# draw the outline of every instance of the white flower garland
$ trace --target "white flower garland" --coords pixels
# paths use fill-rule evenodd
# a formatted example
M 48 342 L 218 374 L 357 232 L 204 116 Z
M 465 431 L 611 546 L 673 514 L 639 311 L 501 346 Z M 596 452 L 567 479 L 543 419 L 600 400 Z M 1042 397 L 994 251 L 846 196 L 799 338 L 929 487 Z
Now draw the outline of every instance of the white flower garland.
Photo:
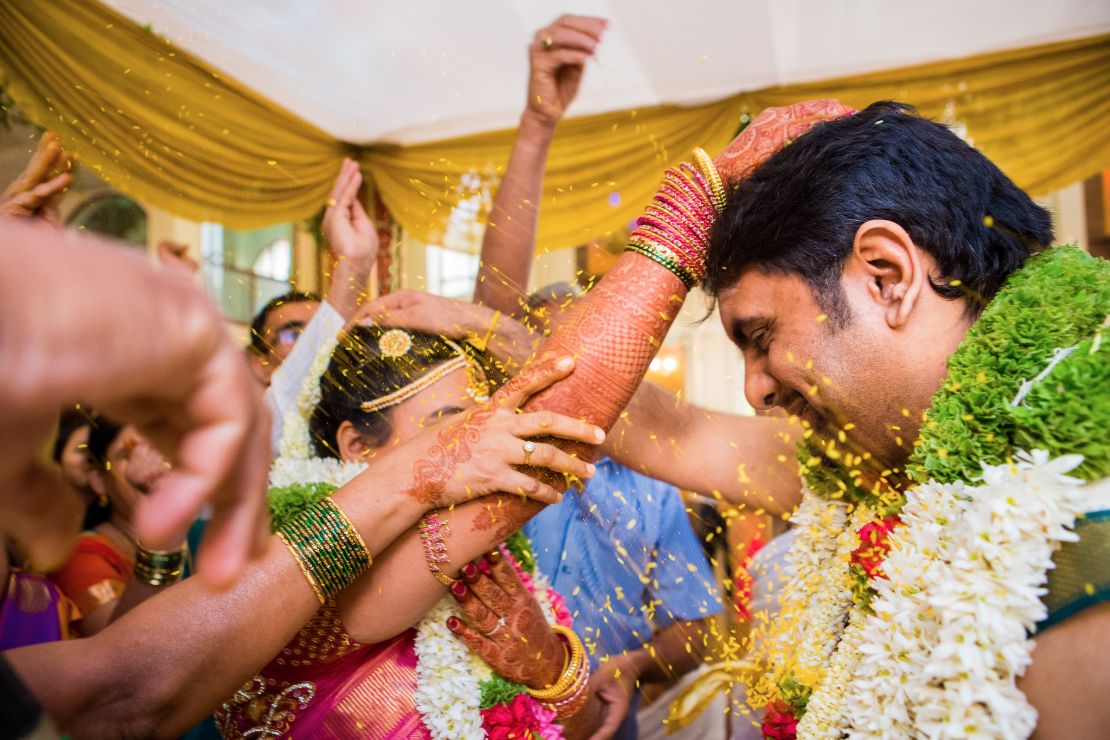
M 363 462 L 348 462 L 333 458 L 293 458 L 279 457 L 274 462 L 269 473 L 269 486 L 275 488 L 312 483 L 326 483 L 338 488 L 343 486 L 367 469 L 367 464 Z
M 1013 464 L 985 466 L 981 485 L 928 483 L 908 491 L 901 524 L 890 536 L 890 548 L 882 568 L 887 577 L 874 580 L 873 614 L 858 606 L 850 607 L 849 621 L 797 728 L 798 738 L 879 737 L 1027 737 L 1036 726 L 1036 713 L 1015 683 L 1030 663 L 1033 644 L 1026 636 L 1047 613 L 1040 599 L 1055 550 L 1061 542 L 1076 540 L 1074 521 L 1091 503 L 1081 480 L 1066 475 L 1081 463 L 1081 456 L 1069 455 L 1050 460 L 1047 453 L 1039 450 L 1018 453 Z M 791 554 L 804 572 L 812 557 L 801 552 Z M 795 548 L 812 547 L 809 536 L 799 538 Z M 830 528 L 825 535 L 830 541 L 843 534 Z M 811 593 L 811 604 L 822 598 Z
M 883 566 L 888 580 L 877 580 L 874 613 L 865 620 L 861 662 L 847 703 L 852 737 L 910 733 L 933 737 L 1028 737 L 1036 726 L 1036 712 L 1015 683 L 1031 662 L 1032 641 L 1026 636 L 1048 613 L 1040 598 L 1058 544 L 1079 539 L 1072 529 L 1086 502 L 1081 480 L 1066 475 L 1082 463 L 1082 456 L 1066 455 L 1050 460 L 1047 452 L 1018 453 L 1013 464 L 984 467 L 982 486 L 930 483 L 907 492 L 907 504 L 901 516 L 905 525 L 891 534 L 891 549 Z
M 839 627 L 831 624 L 835 615 L 826 613 L 822 618 L 808 608 L 813 603 L 831 601 L 826 592 L 836 587 L 835 579 L 831 578 L 828 563 L 836 554 L 838 540 L 829 533 L 842 531 L 848 519 L 847 506 L 841 502 L 824 499 L 805 489 L 802 502 L 791 519 L 799 532 L 787 557 L 793 576 L 785 583 L 779 596 L 781 611 L 774 623 L 757 622 L 752 635 L 756 646 L 752 656 L 752 664 L 764 668 L 771 667 L 774 673 L 754 677 L 749 683 L 749 701 L 756 706 L 762 705 L 773 688 L 795 665 L 801 653 L 798 647 L 804 641 L 808 642 L 807 653 L 825 642 L 825 638 L 806 640 L 809 632 L 820 632 L 824 635 Z M 814 656 L 806 655 L 805 662 L 812 664 Z
M 418 625 L 414 648 L 417 659 L 417 687 L 414 697 L 415 704 L 434 740 L 449 740 L 453 738 L 480 740 L 485 737 L 480 709 L 481 693 L 480 687 L 481 679 L 473 664 L 470 650 L 447 629 L 446 621 L 449 616 L 461 617 L 453 598 L 447 595 L 432 609 Z
M 315 408 L 321 400 L 320 381 L 329 364 L 333 353 L 339 341 L 341 332 L 337 332 L 320 345 L 296 398 L 296 409 L 286 415 L 283 421 L 282 435 L 278 446 L 280 458 L 299 459 L 307 459 L 313 457 L 313 447 L 308 423 Z

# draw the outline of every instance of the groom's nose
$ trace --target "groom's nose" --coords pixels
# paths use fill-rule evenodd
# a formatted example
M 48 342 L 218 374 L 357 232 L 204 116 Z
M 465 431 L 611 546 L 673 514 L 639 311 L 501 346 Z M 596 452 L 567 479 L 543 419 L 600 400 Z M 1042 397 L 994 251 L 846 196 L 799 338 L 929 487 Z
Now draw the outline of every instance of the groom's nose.
M 747 355 L 745 359 L 745 395 L 749 404 L 757 410 L 767 410 L 781 404 L 781 387 L 777 380 L 767 371 L 767 364 L 765 359 L 757 358 Z

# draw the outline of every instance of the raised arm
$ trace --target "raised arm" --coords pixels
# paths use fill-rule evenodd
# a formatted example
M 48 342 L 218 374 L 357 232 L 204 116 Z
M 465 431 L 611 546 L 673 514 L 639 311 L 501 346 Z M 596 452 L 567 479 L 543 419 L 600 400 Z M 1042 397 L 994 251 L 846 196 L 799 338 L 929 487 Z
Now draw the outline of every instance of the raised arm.
M 728 502 L 778 515 L 791 511 L 800 500 L 801 485 L 795 460 L 796 447 L 802 430 L 797 423 L 780 417 L 744 416 L 707 410 L 685 402 L 663 389 L 650 383 L 643 383 L 612 430 L 603 449 L 614 459 L 650 477 L 665 481 L 686 490 L 719 495 Z
M 73 155 L 63 150 L 58 135 L 48 131 L 42 134 L 35 152 L 25 169 L 0 194 L 0 216 L 38 217 L 51 222 L 57 222 L 56 205 L 62 194 L 72 181 Z
M 474 301 L 514 317 L 522 315 L 522 297 L 526 294 L 535 246 L 537 218 L 548 151 L 556 126 L 577 93 L 586 61 L 594 54 L 606 24 L 601 18 L 566 15 L 536 33 L 529 47 L 530 73 L 526 104 L 506 169 L 493 203 L 483 241 Z
M 344 319 L 351 319 L 360 304 L 368 297 L 369 279 L 378 254 L 379 244 L 375 228 L 358 196 L 363 177 L 353 159 L 345 158 L 328 201 L 322 225 L 322 230 L 333 257 L 332 273 L 325 299 Z

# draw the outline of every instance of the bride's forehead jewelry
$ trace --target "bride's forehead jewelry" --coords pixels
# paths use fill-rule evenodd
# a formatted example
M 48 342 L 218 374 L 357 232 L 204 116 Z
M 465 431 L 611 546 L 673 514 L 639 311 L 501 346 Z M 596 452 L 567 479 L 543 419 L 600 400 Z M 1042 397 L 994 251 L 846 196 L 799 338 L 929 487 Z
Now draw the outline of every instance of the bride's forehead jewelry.
M 381 411 L 399 404 L 413 397 L 453 372 L 464 367 L 467 372 L 467 394 L 477 403 L 483 403 L 489 400 L 490 394 L 489 382 L 483 369 L 478 361 L 470 358 L 462 347 L 452 340 L 444 339 L 445 343 L 455 351 L 455 357 L 436 367 L 407 385 L 381 397 L 364 402 L 359 406 L 364 412 Z M 395 359 L 405 356 L 413 346 L 411 335 L 401 329 L 393 329 L 383 334 L 378 343 L 379 350 L 383 358 Z
M 398 358 L 404 356 L 412 347 L 412 336 L 402 329 L 391 329 L 382 334 L 378 341 L 379 352 L 383 358 L 392 359 Z

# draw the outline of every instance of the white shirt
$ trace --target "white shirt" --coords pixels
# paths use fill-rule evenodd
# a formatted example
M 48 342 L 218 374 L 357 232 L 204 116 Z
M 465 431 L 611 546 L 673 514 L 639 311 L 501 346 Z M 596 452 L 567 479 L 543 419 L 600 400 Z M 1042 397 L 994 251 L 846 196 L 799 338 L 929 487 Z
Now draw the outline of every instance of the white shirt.
M 272 413 L 272 456 L 277 457 L 286 415 L 298 412 L 296 400 L 321 346 L 340 332 L 346 324 L 345 319 L 325 300 L 321 304 L 295 343 L 293 349 L 285 360 L 272 374 L 270 385 L 264 395 Z

